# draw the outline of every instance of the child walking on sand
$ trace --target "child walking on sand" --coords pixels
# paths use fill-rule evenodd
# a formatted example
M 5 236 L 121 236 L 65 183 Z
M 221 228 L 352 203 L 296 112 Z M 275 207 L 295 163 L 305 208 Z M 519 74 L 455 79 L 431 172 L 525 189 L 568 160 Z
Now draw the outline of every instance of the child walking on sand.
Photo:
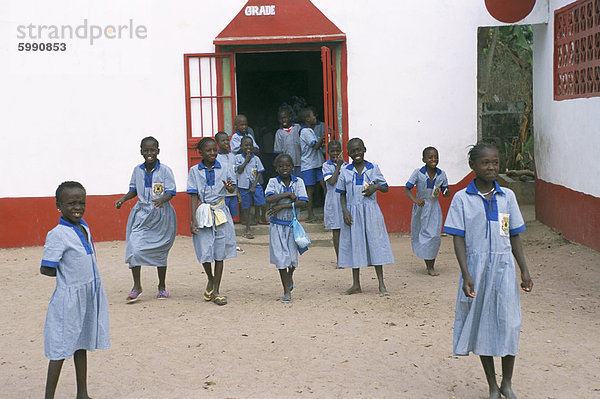
M 223 260 L 236 257 L 236 242 L 233 222 L 229 210 L 225 205 L 225 192 L 234 192 L 235 184 L 235 176 L 232 169 L 223 167 L 217 159 L 217 145 L 213 137 L 205 137 L 198 142 L 197 147 L 202 161 L 190 169 L 187 184 L 187 192 L 190 196 L 191 210 L 191 230 L 195 252 L 198 260 L 204 267 L 208 281 L 203 297 L 205 301 L 211 301 L 218 305 L 227 305 L 227 297 L 220 294 L 220 287 L 223 271 Z M 212 264 L 213 260 L 215 265 L 213 271 Z
M 79 182 L 68 181 L 61 184 L 56 191 L 56 205 L 62 215 L 58 225 L 47 234 L 40 270 L 41 274 L 56 277 L 56 288 L 49 303 L 44 332 L 45 354 L 49 361 L 45 394 L 46 399 L 54 398 L 57 385 L 64 359 L 74 357 L 77 386 L 77 398 L 88 399 L 87 386 L 87 351 L 110 348 L 108 305 L 96 259 L 94 246 L 89 227 L 83 219 L 86 205 L 86 191 Z
M 499 156 L 496 147 L 488 143 L 479 143 L 469 150 L 469 165 L 477 177 L 466 188 L 457 192 L 452 201 L 444 228 L 445 232 L 454 236 L 454 246 L 461 273 L 459 281 L 454 327 L 453 350 L 454 355 L 468 355 L 470 351 L 480 356 L 489 387 L 489 397 L 516 399 L 512 386 L 512 374 L 517 353 L 521 322 L 521 314 L 518 283 L 516 279 L 514 258 L 518 263 L 521 274 L 521 288 L 528 293 L 533 287 L 519 234 L 526 229 L 514 192 L 509 189 L 499 186 L 496 181 L 499 169 Z M 502 383 L 497 384 L 493 357 L 502 357 Z
M 238 188 L 241 199 L 241 214 L 246 226 L 246 230 L 242 237 L 253 240 L 254 236 L 250 230 L 250 211 L 254 206 L 256 218 L 259 218 L 260 212 L 258 208 L 266 205 L 264 193 L 262 186 L 258 183 L 264 170 L 263 165 L 258 156 L 253 153 L 253 143 L 250 137 L 244 137 L 241 142 L 241 147 L 242 153 L 236 155 L 235 159 L 236 163 L 237 181 Z M 264 224 L 268 224 L 264 218 L 258 222 Z
M 169 202 L 176 193 L 176 189 L 174 176 L 170 168 L 159 161 L 157 157 L 160 152 L 158 140 L 150 136 L 142 139 L 140 147 L 144 162 L 134 168 L 129 187 L 129 192 L 119 199 L 115 201 L 114 205 L 118 210 L 127 201 L 137 196 L 138 200 L 130 213 L 127 224 L 126 237 L 126 262 L 131 270 L 134 284 L 126 299 L 126 303 L 133 303 L 139 300 L 142 293 L 141 276 L 141 266 L 156 266 L 159 277 L 157 299 L 167 299 L 170 295 L 165 284 L 168 254 L 174 242 L 177 226 L 175 210 Z
M 432 276 L 440 275 L 434 269 L 435 262 L 441 243 L 440 235 L 442 227 L 442 213 L 438 199 L 440 191 L 444 197 L 450 196 L 447 178 L 445 172 L 438 168 L 439 158 L 437 149 L 433 147 L 428 147 L 423 150 L 423 161 L 426 165 L 421 168 L 414 170 L 407 182 L 404 191 L 408 198 L 414 203 L 412 211 L 411 224 L 411 243 L 414 254 L 425 261 L 428 274 Z M 410 191 L 417 186 L 417 197 Z
M 294 239 L 293 230 L 290 223 L 294 216 L 293 206 L 297 209 L 305 206 L 308 201 L 306 190 L 302 179 L 293 175 L 294 164 L 290 155 L 286 154 L 280 154 L 275 158 L 274 165 L 278 176 L 269 180 L 266 191 L 266 200 L 272 207 L 266 212 L 270 217 L 270 263 L 275 265 L 279 271 L 283 289 L 282 303 L 291 303 L 291 292 L 294 287 L 293 274 L 298 265 L 298 248 Z
M 324 227 L 331 230 L 336 257 L 336 264 L 339 257 L 339 244 L 340 232 L 343 222 L 342 208 L 340 202 L 340 194 L 335 189 L 341 169 L 348 164 L 342 159 L 342 146 L 340 142 L 336 140 L 331 140 L 327 147 L 328 154 L 330 158 L 322 165 L 322 173 L 327 187 L 327 191 L 324 203 Z
M 378 166 L 364 159 L 366 148 L 361 138 L 353 138 L 348 141 L 347 150 L 352 163 L 341 169 L 338 179 L 336 190 L 340 195 L 340 200 L 344 222 L 340 231 L 340 240 L 338 266 L 352 268 L 353 274 L 353 285 L 343 294 L 353 294 L 362 292 L 360 282 L 360 268 L 368 266 L 374 266 L 379 284 L 379 292 L 381 296 L 389 296 L 384 282 L 382 265 L 395 263 L 383 216 L 376 200 L 376 191 L 386 192 L 390 189 Z
M 313 195 L 316 184 L 320 184 L 323 179 L 321 167 L 324 161 L 324 156 L 320 149 L 324 141 L 324 137 L 318 138 L 313 130 L 317 122 L 316 117 L 311 108 L 308 107 L 301 110 L 299 115 L 303 125 L 300 131 L 301 161 L 301 173 L 308 195 L 308 218 L 307 223 L 314 223 L 318 221 L 313 212 Z

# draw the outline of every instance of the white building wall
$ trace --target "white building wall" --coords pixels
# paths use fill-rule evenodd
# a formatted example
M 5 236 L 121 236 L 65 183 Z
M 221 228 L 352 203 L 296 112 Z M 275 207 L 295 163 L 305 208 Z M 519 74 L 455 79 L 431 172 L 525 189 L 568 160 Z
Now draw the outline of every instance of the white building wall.
M 600 164 L 596 159 L 600 153 L 600 97 L 555 101 L 553 95 L 553 37 L 554 29 L 553 16 L 555 10 L 573 2 L 569 0 L 550 0 L 550 17 L 548 25 L 542 25 L 534 27 L 534 114 L 536 171 L 539 178 L 545 181 L 600 198 L 600 184 L 596 176 L 600 176 Z
M 0 42 L 0 106 L 2 110 L 0 157 L 5 172 L 0 197 L 24 197 L 51 196 L 60 180 L 80 180 L 91 194 L 112 194 L 126 192 L 132 167 L 142 161 L 139 151 L 139 140 L 151 134 L 160 140 L 161 160 L 173 168 L 179 192 L 185 190 L 187 171 L 183 61 L 183 53 L 214 51 L 213 40 L 245 4 L 243 0 L 162 2 L 157 0 L 55 1 L 12 0 L 0 3 L 0 35 L 10 39 Z M 367 158 L 380 164 L 391 185 L 403 185 L 413 169 L 420 166 L 422 148 L 432 144 L 440 150 L 440 167 L 447 171 L 451 184 L 461 180 L 469 171 L 466 160 L 467 146 L 476 140 L 476 48 L 477 26 L 499 25 L 486 11 L 483 1 L 365 1 L 314 0 L 314 4 L 348 36 L 348 98 L 350 135 L 364 137 L 368 149 Z M 31 40 L 17 38 L 17 25 L 82 25 L 84 20 L 101 26 L 133 23 L 147 28 L 147 39 L 100 39 L 90 46 L 86 39 L 67 39 L 67 52 L 18 52 L 17 43 Z M 547 1 L 541 0 L 525 22 L 546 22 Z M 559 132 L 571 125 L 558 120 L 546 125 L 535 120 L 540 129 Z M 537 167 L 541 176 L 560 176 L 550 162 Z M 568 114 L 568 101 L 555 106 L 561 114 Z M 544 143 L 536 143 L 541 152 Z

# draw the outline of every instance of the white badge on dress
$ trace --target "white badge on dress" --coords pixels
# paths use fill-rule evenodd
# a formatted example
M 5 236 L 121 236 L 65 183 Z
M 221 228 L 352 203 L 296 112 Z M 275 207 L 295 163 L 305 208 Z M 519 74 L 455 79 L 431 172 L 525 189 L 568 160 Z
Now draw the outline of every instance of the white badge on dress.
M 499 213 L 499 220 L 500 236 L 507 237 L 509 237 L 509 229 L 510 215 L 506 213 Z

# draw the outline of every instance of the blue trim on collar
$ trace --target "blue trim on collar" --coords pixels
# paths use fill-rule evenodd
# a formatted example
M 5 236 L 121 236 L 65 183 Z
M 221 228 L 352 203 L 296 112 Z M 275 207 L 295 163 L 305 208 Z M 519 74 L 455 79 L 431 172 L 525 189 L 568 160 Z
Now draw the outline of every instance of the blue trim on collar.
M 291 181 L 292 183 L 296 182 L 298 179 L 298 177 L 293 174 L 290 175 Z M 280 176 L 276 176 L 277 181 L 280 183 L 282 183 L 281 177 Z
M 475 194 L 476 196 L 479 192 L 475 185 L 475 180 L 477 179 L 473 179 L 469 184 L 466 189 L 466 193 L 471 194 Z M 494 180 L 495 192 L 495 193 L 502 194 L 504 195 L 505 193 L 501 188 L 497 182 L 498 181 Z
M 153 171 L 158 169 L 160 165 L 160 161 L 158 158 L 156 164 L 152 170 Z M 145 169 L 145 162 L 141 164 L 138 167 L 142 169 Z
M 208 167 L 204 164 L 203 159 L 198 165 L 198 169 L 200 170 L 204 169 L 208 169 Z M 222 167 L 219 161 L 215 159 L 215 164 L 214 162 L 213 168 L 220 168 Z
M 94 253 L 90 244 L 92 241 L 90 233 L 88 232 L 90 242 L 89 243 L 86 238 L 80 229 L 75 225 L 66 220 L 62 215 L 59 220 L 59 225 L 63 225 L 69 227 L 75 231 L 81 242 L 86 251 L 86 254 L 90 255 Z M 84 226 L 90 228 L 82 218 L 79 223 Z
M 438 176 L 442 173 L 441 169 L 440 169 L 436 167 L 435 173 L 436 171 L 436 176 Z M 421 173 L 425 174 L 426 172 L 426 166 L 423 166 L 420 170 Z
M 365 161 L 365 169 L 368 170 L 373 169 L 375 165 L 368 161 Z M 353 164 L 354 163 L 349 163 L 347 167 L 346 165 L 346 169 L 350 170 L 354 170 L 355 168 Z

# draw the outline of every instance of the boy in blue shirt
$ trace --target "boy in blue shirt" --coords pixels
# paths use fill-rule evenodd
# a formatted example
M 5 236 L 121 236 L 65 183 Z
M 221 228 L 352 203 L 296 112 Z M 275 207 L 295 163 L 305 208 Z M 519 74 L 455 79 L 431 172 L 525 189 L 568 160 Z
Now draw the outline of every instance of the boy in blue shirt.
M 246 136 L 241 139 L 241 154 L 236 154 L 236 169 L 238 178 L 237 182 L 239 193 L 241 197 L 241 217 L 246 225 L 246 230 L 242 237 L 249 239 L 255 238 L 250 231 L 250 208 L 255 205 L 255 214 L 257 218 L 259 211 L 256 207 L 260 207 L 266 205 L 264 193 L 262 186 L 258 183 L 261 175 L 264 171 L 264 167 L 258 156 L 253 153 L 253 147 L 254 143 L 251 137 Z M 260 222 L 266 223 L 265 220 Z

